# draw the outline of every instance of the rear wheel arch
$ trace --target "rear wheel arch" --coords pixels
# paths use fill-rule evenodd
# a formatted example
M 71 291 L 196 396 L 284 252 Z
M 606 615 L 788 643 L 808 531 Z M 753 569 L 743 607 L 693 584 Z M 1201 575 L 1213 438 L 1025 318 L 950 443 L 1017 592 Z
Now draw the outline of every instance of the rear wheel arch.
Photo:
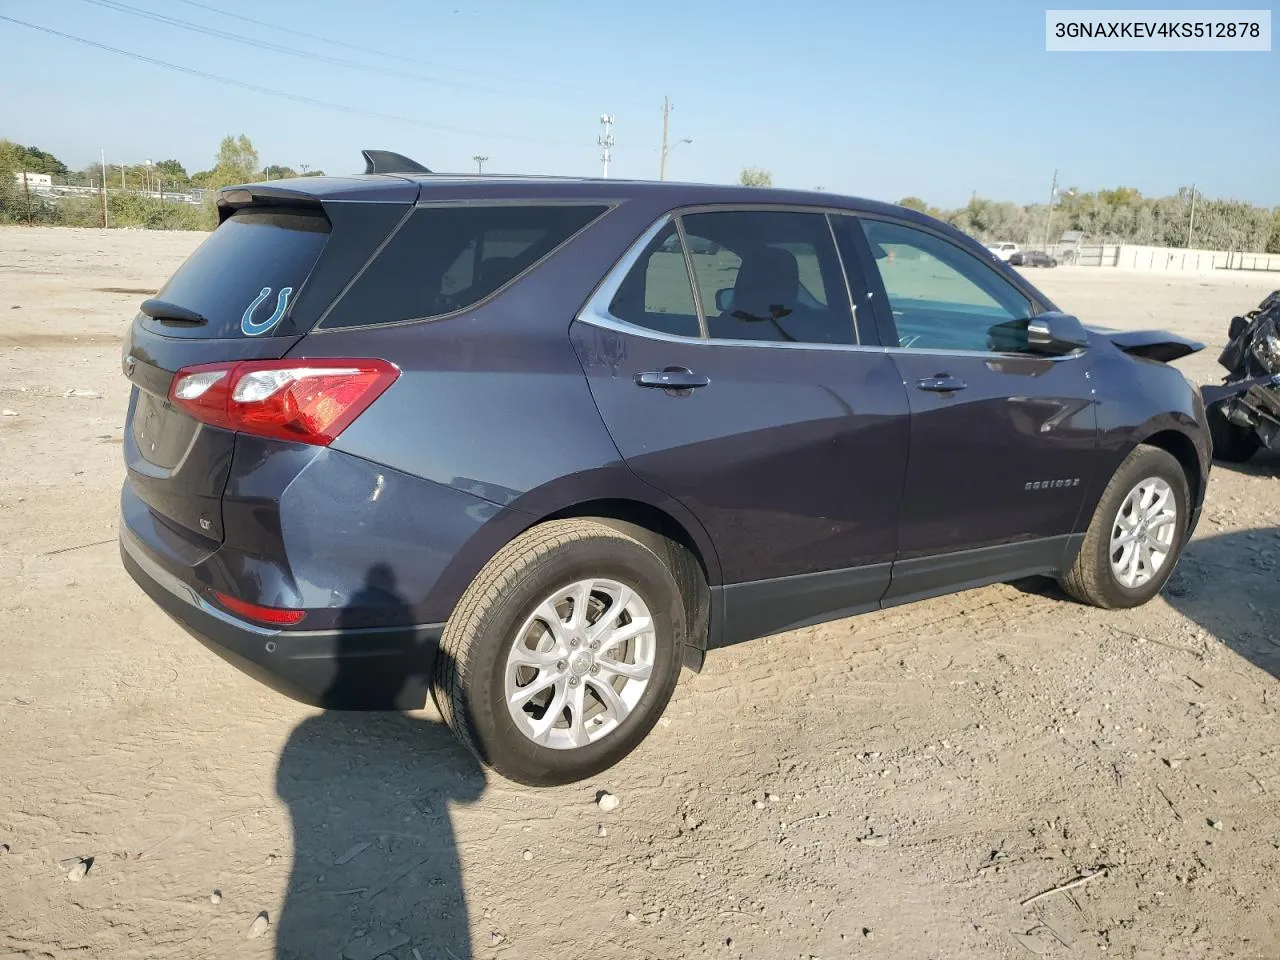
M 687 645 L 690 649 L 685 664 L 699 670 L 709 637 L 712 572 L 708 563 L 717 565 L 715 557 L 705 555 L 712 550 L 709 542 L 704 546 L 685 526 L 664 510 L 642 501 L 623 499 L 598 499 L 578 503 L 545 516 L 532 526 L 554 520 L 587 519 L 597 520 L 620 529 L 639 539 L 668 563 L 684 598 L 689 632 Z

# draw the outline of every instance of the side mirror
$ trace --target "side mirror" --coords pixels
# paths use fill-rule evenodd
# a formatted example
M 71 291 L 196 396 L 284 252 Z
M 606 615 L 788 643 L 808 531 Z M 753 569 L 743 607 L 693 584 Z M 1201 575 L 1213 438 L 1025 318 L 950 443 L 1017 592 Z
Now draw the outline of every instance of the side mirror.
M 1029 319 L 1027 329 L 1027 338 L 1028 346 L 1032 351 L 1052 355 L 1065 355 L 1087 347 L 1089 342 L 1086 330 L 1076 317 L 1058 312 L 1045 312 Z
M 715 303 L 718 313 L 724 313 L 731 312 L 733 306 L 734 294 L 733 288 L 722 288 L 717 291 L 715 295 Z

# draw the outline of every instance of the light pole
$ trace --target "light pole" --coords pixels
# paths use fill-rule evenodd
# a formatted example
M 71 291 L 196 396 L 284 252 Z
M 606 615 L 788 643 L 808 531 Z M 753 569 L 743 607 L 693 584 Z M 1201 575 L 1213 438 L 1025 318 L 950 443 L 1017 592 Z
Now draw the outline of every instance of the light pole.
M 660 169 L 660 180 L 665 180 L 667 160 L 670 154 L 679 146 L 683 144 L 689 144 L 693 142 L 693 138 L 682 138 L 669 146 L 664 143 L 662 150 Z
M 1192 241 L 1194 225 L 1194 219 L 1196 199 L 1196 188 L 1194 182 L 1191 187 L 1190 215 L 1188 229 L 1186 248 L 1190 250 Z
M 1047 254 L 1049 250 L 1049 244 L 1051 220 L 1055 204 L 1059 196 L 1073 197 L 1076 191 L 1072 188 L 1062 192 L 1058 191 L 1057 182 L 1057 170 L 1055 169 L 1051 188 L 1050 197 L 1046 219 L 1044 238 L 1044 250 Z
M 473 159 L 477 165 L 477 172 L 482 174 L 484 163 L 488 161 L 489 157 L 482 155 L 473 155 Z

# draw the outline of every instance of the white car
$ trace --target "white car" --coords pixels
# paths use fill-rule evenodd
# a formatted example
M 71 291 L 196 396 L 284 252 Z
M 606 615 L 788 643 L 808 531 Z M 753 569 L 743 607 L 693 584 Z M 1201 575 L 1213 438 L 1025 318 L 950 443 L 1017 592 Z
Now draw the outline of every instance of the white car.
M 987 249 L 991 251 L 1001 261 L 1008 262 L 1011 256 L 1019 250 L 1018 244 L 1010 242 L 1000 242 L 987 245 Z

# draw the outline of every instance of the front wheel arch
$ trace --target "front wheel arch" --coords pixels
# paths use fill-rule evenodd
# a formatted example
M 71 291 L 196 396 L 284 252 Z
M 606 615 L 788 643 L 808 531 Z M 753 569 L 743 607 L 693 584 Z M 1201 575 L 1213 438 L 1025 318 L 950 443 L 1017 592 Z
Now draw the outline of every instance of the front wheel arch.
M 1205 483 L 1196 444 L 1187 434 L 1177 430 L 1165 429 L 1145 437 L 1134 446 L 1143 445 L 1155 447 L 1168 453 L 1178 461 L 1186 478 L 1193 512 L 1203 502 Z

